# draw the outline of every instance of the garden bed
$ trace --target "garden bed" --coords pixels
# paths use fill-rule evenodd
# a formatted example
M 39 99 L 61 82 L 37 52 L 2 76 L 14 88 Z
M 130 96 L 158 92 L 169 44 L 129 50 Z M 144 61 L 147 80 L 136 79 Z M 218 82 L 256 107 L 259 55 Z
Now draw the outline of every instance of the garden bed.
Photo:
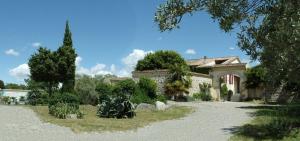
M 69 127 L 75 132 L 93 132 L 116 131 L 120 131 L 131 130 L 146 126 L 154 122 L 176 119 L 184 117 L 189 114 L 193 112 L 193 108 L 183 106 L 173 107 L 167 110 L 163 111 L 137 111 L 136 114 L 137 116 L 131 119 L 126 119 L 104 118 L 100 118 L 96 115 L 97 111 L 97 107 L 85 105 L 86 106 L 80 106 L 80 110 L 84 113 L 83 119 L 58 119 L 48 114 L 48 106 L 29 106 L 41 119 L 42 121 L 47 122 L 61 126 Z

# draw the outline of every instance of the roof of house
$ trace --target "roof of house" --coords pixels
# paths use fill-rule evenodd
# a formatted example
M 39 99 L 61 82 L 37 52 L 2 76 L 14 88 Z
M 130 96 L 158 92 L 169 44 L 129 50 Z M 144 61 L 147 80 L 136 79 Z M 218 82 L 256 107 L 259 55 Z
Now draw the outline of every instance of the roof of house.
M 232 56 L 228 57 L 224 57 L 210 58 L 204 57 L 199 59 L 187 60 L 187 64 L 190 66 L 205 67 L 214 67 L 220 65 L 224 66 L 228 65 L 237 64 L 242 64 L 239 58 L 240 57 L 235 56 Z M 235 61 L 237 62 L 234 62 Z

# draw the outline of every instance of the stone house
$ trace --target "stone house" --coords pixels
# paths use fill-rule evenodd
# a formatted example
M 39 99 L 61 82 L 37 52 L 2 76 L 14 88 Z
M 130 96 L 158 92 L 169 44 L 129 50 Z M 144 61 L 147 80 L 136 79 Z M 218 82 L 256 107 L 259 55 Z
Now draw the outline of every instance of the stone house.
M 235 57 L 227 57 L 209 58 L 205 57 L 198 59 L 191 60 L 187 60 L 187 64 L 188 64 L 191 70 L 191 75 L 192 85 L 189 90 L 189 94 L 192 95 L 200 91 L 199 84 L 206 83 L 211 85 L 210 91 L 213 99 L 217 100 L 221 99 L 220 93 L 220 89 L 222 85 L 227 85 L 228 89 L 233 91 L 232 101 L 239 101 L 248 97 L 248 92 L 244 84 L 246 80 L 245 72 L 246 70 L 246 63 L 242 63 L 238 57 L 234 56 Z M 164 85 L 168 76 L 168 70 L 148 70 L 144 71 L 133 71 L 132 74 L 133 79 L 137 81 L 141 77 L 147 77 L 152 79 L 156 81 L 158 85 L 158 90 L 160 93 L 164 93 Z

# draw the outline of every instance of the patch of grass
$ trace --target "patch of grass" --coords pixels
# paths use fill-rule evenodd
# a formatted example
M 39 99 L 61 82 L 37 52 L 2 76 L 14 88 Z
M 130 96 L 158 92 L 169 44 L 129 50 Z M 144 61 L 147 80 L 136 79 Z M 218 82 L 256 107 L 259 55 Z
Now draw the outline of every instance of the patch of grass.
M 54 124 L 71 128 L 75 132 L 92 132 L 115 131 L 120 131 L 131 130 L 146 126 L 154 122 L 181 118 L 193 112 L 193 108 L 189 107 L 179 106 L 181 107 L 173 107 L 165 111 L 137 111 L 137 116 L 132 119 L 122 119 L 102 118 L 96 117 L 97 107 L 93 106 L 85 105 L 84 106 L 80 106 L 80 110 L 84 113 L 83 119 L 72 119 L 74 120 L 66 119 L 58 119 L 48 114 L 48 106 L 29 106 L 44 122 L 48 122 Z
M 248 141 L 267 140 L 274 141 L 272 140 L 293 141 L 300 140 L 300 104 L 294 104 L 292 105 L 287 105 L 277 106 L 279 105 L 271 106 L 258 106 L 242 107 L 240 108 L 257 109 L 257 111 L 252 115 L 256 118 L 248 124 L 230 130 L 235 134 L 229 139 L 232 141 Z

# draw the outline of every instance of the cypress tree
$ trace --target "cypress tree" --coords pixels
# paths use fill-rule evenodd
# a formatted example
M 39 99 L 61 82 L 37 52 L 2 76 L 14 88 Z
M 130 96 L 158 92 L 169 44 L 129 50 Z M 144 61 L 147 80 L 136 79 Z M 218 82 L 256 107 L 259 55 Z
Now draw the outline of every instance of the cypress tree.
M 76 70 L 75 62 L 77 54 L 75 53 L 75 49 L 73 48 L 72 35 L 71 31 L 70 30 L 69 23 L 67 20 L 66 24 L 63 42 L 63 45 L 57 50 L 58 64 L 58 72 L 60 76 L 59 78 L 61 83 L 63 84 L 62 87 L 62 91 L 65 92 L 71 92 L 74 90 L 75 80 L 75 68 Z

